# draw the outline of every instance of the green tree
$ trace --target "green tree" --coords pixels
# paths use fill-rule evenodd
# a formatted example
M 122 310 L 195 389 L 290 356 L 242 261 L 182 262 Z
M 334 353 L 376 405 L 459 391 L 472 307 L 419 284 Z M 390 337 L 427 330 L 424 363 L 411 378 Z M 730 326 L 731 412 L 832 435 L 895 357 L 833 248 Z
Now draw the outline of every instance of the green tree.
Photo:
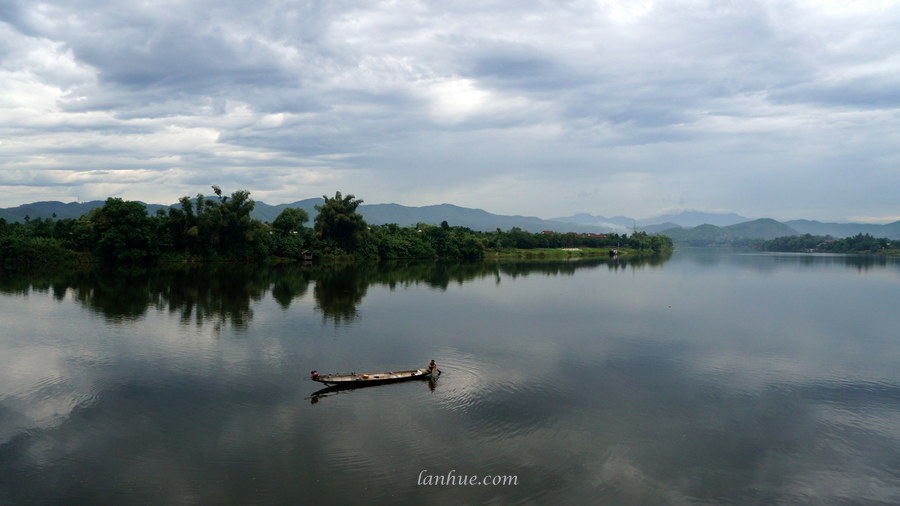
M 164 228 L 175 251 L 187 253 L 191 255 L 208 255 L 216 245 L 211 243 L 211 231 L 212 225 L 210 217 L 207 211 L 215 207 L 216 201 L 205 198 L 203 194 L 198 194 L 194 200 L 187 196 L 179 198 L 180 208 L 174 206 L 168 209 L 168 214 L 164 220 Z
M 261 258 L 268 254 L 267 228 L 258 220 L 252 219 L 250 215 L 256 204 L 250 197 L 250 192 L 245 190 L 234 191 L 230 196 L 224 195 L 221 188 L 212 185 L 216 198 L 208 198 L 199 193 L 194 200 L 185 196 L 179 200 L 181 208 L 170 208 L 167 215 L 162 220 L 163 237 L 175 251 L 212 259 L 236 259 Z
M 286 208 L 278 215 L 272 223 L 272 228 L 281 234 L 300 233 L 303 229 L 303 224 L 309 220 L 308 214 L 304 209 L 298 208 Z
M 297 208 L 285 208 L 271 224 L 274 234 L 270 239 L 269 252 L 279 257 L 301 259 L 304 250 L 308 249 L 309 237 L 308 230 L 302 226 L 308 219 L 308 215 L 305 210 Z
M 318 212 L 315 221 L 315 231 L 317 236 L 324 241 L 331 241 L 346 252 L 353 253 L 357 246 L 367 234 L 368 227 L 362 216 L 355 211 L 363 201 L 355 198 L 352 194 L 344 196 L 338 191 L 333 199 L 323 195 L 324 203 L 315 207 Z
M 145 206 L 138 202 L 124 201 L 120 198 L 108 198 L 103 207 L 92 210 L 87 216 L 94 242 L 94 253 L 105 261 L 120 263 L 128 263 L 146 260 L 154 257 L 158 254 L 153 220 L 147 215 Z
M 482 259 L 485 255 L 485 249 L 483 241 L 479 239 L 476 235 L 469 233 L 465 233 L 459 243 L 458 249 L 461 258 L 470 259 Z
M 262 223 L 251 218 L 250 214 L 255 206 L 255 202 L 249 198 L 250 192 L 246 190 L 238 190 L 232 193 L 230 197 L 222 195 L 221 189 L 217 186 L 213 186 L 213 190 L 219 198 L 219 202 L 211 212 L 220 250 L 236 258 L 244 258 L 264 256 L 266 252 L 259 247 L 262 246 L 261 235 L 264 231 Z
M 72 252 L 65 249 L 61 243 L 56 238 L 36 237 L 30 237 L 23 235 L 0 236 L 0 269 L 12 270 L 16 269 L 41 267 L 51 265 L 60 265 L 72 259 Z

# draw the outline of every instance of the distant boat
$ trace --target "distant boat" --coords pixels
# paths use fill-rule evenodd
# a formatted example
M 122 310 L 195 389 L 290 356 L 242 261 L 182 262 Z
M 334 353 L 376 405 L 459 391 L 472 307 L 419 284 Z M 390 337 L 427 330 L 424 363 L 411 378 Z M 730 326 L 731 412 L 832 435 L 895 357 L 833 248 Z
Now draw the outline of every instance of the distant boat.
M 609 255 L 610 257 L 614 257 L 618 256 L 618 249 L 614 248 L 610 248 L 609 251 Z
M 422 368 L 423 369 L 368 373 L 358 373 L 323 375 L 319 375 L 315 370 L 311 374 L 310 379 L 331 386 L 351 386 L 353 387 L 398 382 L 431 377 L 432 373 L 428 369 Z

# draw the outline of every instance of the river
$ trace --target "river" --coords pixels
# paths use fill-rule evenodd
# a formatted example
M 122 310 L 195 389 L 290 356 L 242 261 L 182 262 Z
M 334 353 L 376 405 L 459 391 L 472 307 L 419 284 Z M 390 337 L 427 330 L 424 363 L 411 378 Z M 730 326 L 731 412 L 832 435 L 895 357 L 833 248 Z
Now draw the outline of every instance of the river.
M 900 503 L 900 261 L 891 258 L 760 253 L 685 249 L 652 261 L 604 259 L 569 262 L 405 263 L 359 268 L 216 266 L 96 270 L 0 278 L 0 499 L 1 504 L 404 504 L 420 501 L 435 504 L 689 504 Z M 310 372 L 380 371 L 423 367 L 434 358 L 443 373 L 435 379 L 313 395 L 322 386 L 307 379 Z

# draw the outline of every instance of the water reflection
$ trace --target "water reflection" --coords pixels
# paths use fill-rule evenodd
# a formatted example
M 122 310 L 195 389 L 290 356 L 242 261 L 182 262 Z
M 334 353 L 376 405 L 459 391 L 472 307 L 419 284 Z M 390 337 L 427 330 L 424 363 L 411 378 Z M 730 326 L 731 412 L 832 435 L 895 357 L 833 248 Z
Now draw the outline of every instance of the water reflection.
M 855 276 L 855 263 L 760 256 L 682 252 L 661 270 L 649 262 L 398 263 L 388 269 L 212 266 L 73 273 L 39 279 L 6 278 L 0 284 L 4 328 L 0 348 L 0 504 L 295 504 L 357 503 L 362 489 L 368 504 L 424 502 L 440 504 L 897 504 L 900 499 L 900 379 L 897 372 L 895 281 L 884 275 Z M 436 382 L 408 382 L 358 390 L 313 392 L 319 385 L 302 379 L 311 368 L 408 364 L 435 357 L 444 372 Z M 517 475 L 517 487 L 422 487 L 415 482 L 423 470 L 432 473 Z M 229 325 L 215 340 L 197 326 Z M 783 276 L 756 276 L 773 264 L 784 267 Z M 319 325 L 319 316 L 338 322 L 358 321 L 353 325 Z
M 0 274 L 0 293 L 27 295 L 30 291 L 51 292 L 55 300 L 64 300 L 68 294 L 78 303 L 103 316 L 112 324 L 142 319 L 150 308 L 178 315 L 182 324 L 212 325 L 216 330 L 226 326 L 245 331 L 254 317 L 253 305 L 268 294 L 284 309 L 308 295 L 310 284 L 316 309 L 327 320 L 337 324 L 350 323 L 358 317 L 358 308 L 371 285 L 383 285 L 393 289 L 423 284 L 444 291 L 452 284 L 460 285 L 481 278 L 493 278 L 499 283 L 503 275 L 513 278 L 537 274 L 550 276 L 571 275 L 580 270 L 604 268 L 615 270 L 660 266 L 669 259 L 669 255 L 661 256 L 570 261 L 429 262 L 390 262 L 379 264 L 326 266 L 214 264 L 194 265 L 171 265 L 153 268 L 87 268 L 39 276 L 28 276 L 5 273 Z
M 366 269 L 358 269 L 352 266 L 346 266 L 338 268 L 320 271 L 315 283 L 314 295 L 317 309 L 323 314 L 323 318 L 332 320 L 337 324 L 354 320 L 357 315 L 357 308 L 366 294 L 369 284 L 365 275 Z
M 615 272 L 661 267 L 672 256 L 602 258 L 568 261 L 547 260 L 476 262 L 388 262 L 376 265 L 302 266 L 295 265 L 253 266 L 234 264 L 176 265 L 154 268 L 86 268 L 60 273 L 40 275 L 18 275 L 14 273 L 0 273 L 0 293 L 26 295 L 31 291 L 51 293 L 55 300 L 62 301 L 68 296 L 112 322 L 124 322 L 143 318 L 150 308 L 179 315 L 180 321 L 198 326 L 211 325 L 217 330 L 225 326 L 246 330 L 253 318 L 253 305 L 268 294 L 284 309 L 308 296 L 312 285 L 312 296 L 316 309 L 326 321 L 343 324 L 357 320 L 359 307 L 372 285 L 383 285 L 392 289 L 423 285 L 439 290 L 483 278 L 494 279 L 497 284 L 505 277 L 512 279 L 534 275 L 553 276 L 572 276 L 578 271 L 605 269 Z M 838 264 L 861 272 L 877 269 L 900 270 L 900 262 L 895 258 L 871 255 L 865 256 L 821 255 L 747 252 L 743 253 L 688 248 L 677 252 L 683 262 L 707 268 L 717 266 L 740 267 L 762 272 L 770 272 L 786 268 L 829 268 Z
M 870 254 L 866 255 L 855 255 L 812 253 L 764 252 L 750 250 L 737 250 L 706 248 L 685 248 L 678 251 L 680 257 L 693 263 L 704 267 L 723 265 L 736 266 L 765 271 L 774 271 L 779 269 L 800 267 L 814 268 L 846 267 L 862 272 L 878 269 L 892 268 L 896 269 L 900 268 L 900 259 L 891 256 Z

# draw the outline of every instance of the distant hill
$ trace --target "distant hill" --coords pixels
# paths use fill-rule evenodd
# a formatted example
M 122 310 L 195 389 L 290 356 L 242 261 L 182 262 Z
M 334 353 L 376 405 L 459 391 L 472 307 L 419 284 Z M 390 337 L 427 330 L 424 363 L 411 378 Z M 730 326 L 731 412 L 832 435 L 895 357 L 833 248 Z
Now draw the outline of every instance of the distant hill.
M 446 220 L 450 226 L 461 226 L 480 231 L 508 230 L 516 227 L 529 232 L 535 233 L 547 230 L 559 232 L 606 233 L 610 232 L 610 228 L 573 223 L 568 223 L 541 219 L 536 217 L 496 215 L 480 209 L 466 208 L 449 204 L 445 204 L 417 207 L 405 206 L 397 204 L 361 204 L 357 210 L 370 225 L 396 224 L 402 226 L 409 226 L 421 223 L 437 225 Z M 254 218 L 270 222 L 285 208 L 289 207 L 306 209 L 312 222 L 317 213 L 314 206 L 323 203 L 322 198 L 313 198 L 286 204 L 272 206 L 258 201 L 252 214 Z
M 552 218 L 551 221 L 589 225 L 604 228 L 621 233 L 626 232 L 636 225 L 636 220 L 628 217 L 620 216 L 616 216 L 611 218 L 607 218 L 602 216 L 597 216 L 586 213 L 580 213 L 575 215 L 563 217 Z
M 772 239 L 785 236 L 799 235 L 795 230 L 780 222 L 770 219 L 759 219 L 723 227 L 707 224 L 686 228 L 674 228 L 662 231 L 661 233 L 670 237 L 676 243 L 698 246 L 719 245 L 728 244 L 738 239 Z
M 446 220 L 451 226 L 462 226 L 481 231 L 506 230 L 516 227 L 534 233 L 549 230 L 559 232 L 610 233 L 609 228 L 540 219 L 536 217 L 495 215 L 480 209 L 473 209 L 447 204 L 419 207 L 412 207 L 395 204 L 362 204 L 358 209 L 368 223 L 375 225 L 393 223 L 403 226 L 414 225 L 419 222 L 436 225 Z M 95 201 L 79 203 L 65 203 L 52 201 L 28 204 L 0 210 L 0 216 L 10 222 L 23 222 L 25 217 L 38 218 L 76 219 L 95 208 L 103 206 L 104 201 Z M 317 213 L 315 207 L 324 201 L 320 198 L 312 198 L 291 203 L 271 205 L 257 200 L 251 216 L 262 221 L 272 222 L 285 207 L 301 208 L 307 211 L 312 221 Z M 171 206 L 155 204 L 144 204 L 152 216 L 159 209 L 166 209 Z
M 886 225 L 868 224 L 842 223 L 825 223 L 809 220 L 792 220 L 784 223 L 801 234 L 822 235 L 830 235 L 837 238 L 848 237 L 862 233 L 871 235 L 875 237 L 886 237 L 892 239 L 900 239 L 900 220 Z
M 884 225 L 843 223 L 824 223 L 808 220 L 795 220 L 782 223 L 772 219 L 749 220 L 733 213 L 721 214 L 690 211 L 641 220 L 620 216 L 609 218 L 587 214 L 580 214 L 548 220 L 535 217 L 498 215 L 479 209 L 467 208 L 448 204 L 414 207 L 395 204 L 362 204 L 358 210 L 371 225 L 395 223 L 404 227 L 421 222 L 436 225 L 446 220 L 451 226 L 462 226 L 481 231 L 508 230 L 515 227 L 534 233 L 544 231 L 594 233 L 631 233 L 633 227 L 651 234 L 662 233 L 671 237 L 677 242 L 701 242 L 709 239 L 717 241 L 727 238 L 754 238 L 769 239 L 782 236 L 803 234 L 828 235 L 838 238 L 853 236 L 860 233 L 900 240 L 900 221 Z M 99 200 L 79 203 L 65 203 L 54 201 L 37 202 L 0 210 L 0 217 L 9 222 L 23 222 L 25 217 L 40 218 L 76 219 L 85 213 L 105 203 Z M 290 207 L 306 209 L 311 221 L 316 216 L 315 205 L 323 203 L 321 198 L 312 198 L 285 204 L 271 205 L 257 200 L 251 217 L 268 222 L 273 221 L 283 209 Z M 170 206 L 155 204 L 144 204 L 151 215 Z M 695 223 L 704 219 L 709 221 L 702 223 Z
M 659 234 L 667 230 L 683 228 L 682 226 L 676 223 L 670 222 L 667 222 L 655 225 L 650 225 L 639 228 L 650 235 Z
M 394 204 L 378 204 L 370 205 L 362 204 L 359 210 L 369 224 L 382 224 L 395 223 L 402 226 L 414 225 L 420 222 L 437 225 L 446 220 L 450 226 L 462 226 L 481 231 L 506 230 L 516 227 L 529 232 L 535 233 L 547 230 L 559 232 L 607 233 L 613 231 L 608 227 L 598 226 L 542 219 L 534 217 L 516 215 L 510 216 L 492 214 L 480 209 L 467 208 L 446 204 L 418 207 L 411 207 Z
M 0 216 L 10 222 L 20 222 L 24 221 L 25 217 L 34 218 L 46 218 L 55 216 L 59 219 L 76 219 L 85 213 L 96 207 L 102 206 L 103 202 L 99 201 L 80 203 L 64 203 L 56 201 L 42 201 L 0 210 Z
M 671 238 L 674 243 L 678 244 L 694 246 L 711 246 L 724 245 L 729 243 L 735 238 L 720 227 L 706 224 L 688 228 L 682 227 L 665 230 L 661 233 Z
M 683 211 L 676 214 L 667 214 L 643 220 L 638 220 L 638 225 L 644 226 L 649 225 L 655 225 L 668 222 L 675 223 L 683 227 L 694 227 L 707 224 L 722 227 L 728 226 L 750 221 L 752 219 L 733 213 L 711 213 L 696 211 Z
M 740 239 L 773 239 L 779 237 L 802 235 L 808 233 L 812 235 L 831 235 L 836 238 L 850 237 L 859 234 L 869 234 L 875 237 L 884 237 L 895 240 L 900 238 L 900 221 L 885 225 L 857 224 L 824 224 L 802 220 L 783 223 L 770 219 L 759 219 L 724 227 L 719 227 L 712 225 L 703 225 L 689 228 L 681 227 L 672 228 L 659 232 L 670 237 L 677 244 L 700 245 L 713 245 L 724 244 Z
M 549 230 L 560 232 L 589 232 L 600 233 L 609 232 L 608 228 L 546 220 L 535 217 L 495 215 L 480 209 L 466 208 L 449 204 L 445 204 L 417 207 L 405 206 L 397 204 L 361 204 L 357 210 L 370 225 L 396 224 L 402 226 L 409 226 L 421 223 L 437 225 L 446 220 L 450 226 L 462 226 L 481 231 L 506 230 L 516 227 L 533 233 Z M 320 198 L 313 198 L 292 203 L 273 206 L 258 202 L 252 214 L 254 218 L 271 222 L 285 207 L 304 208 L 312 221 L 317 213 L 314 207 L 324 201 Z
M 104 205 L 104 201 L 98 201 L 64 203 L 57 201 L 41 201 L 8 208 L 0 209 L 0 217 L 9 222 L 23 222 L 26 217 L 34 219 L 39 218 L 76 219 L 93 209 Z M 146 204 L 142 202 L 146 207 L 149 214 L 154 215 L 157 209 L 165 209 L 169 206 L 154 204 Z
M 21 221 L 19 217 L 5 209 L 0 209 L 0 219 L 2 219 L 9 223 Z
M 765 218 L 727 226 L 721 228 L 730 236 L 739 238 L 762 239 L 770 240 L 779 237 L 799 235 L 796 230 L 782 223 L 772 219 Z
M 553 218 L 554 221 L 559 221 L 583 224 L 587 224 L 615 229 L 620 232 L 626 232 L 636 228 L 652 234 L 667 228 L 680 227 L 693 227 L 705 224 L 710 224 L 722 227 L 750 221 L 750 219 L 734 213 L 711 213 L 696 211 L 683 211 L 675 214 L 667 214 L 645 219 L 636 219 L 624 216 L 617 216 L 609 218 L 583 213 L 565 217 Z
M 285 204 L 271 205 L 258 201 L 255 202 L 254 210 L 251 213 L 251 217 L 266 222 L 272 222 L 286 208 L 300 208 L 305 210 L 308 214 L 311 221 L 316 216 L 317 212 L 314 207 L 323 203 L 323 198 L 312 198 Z

